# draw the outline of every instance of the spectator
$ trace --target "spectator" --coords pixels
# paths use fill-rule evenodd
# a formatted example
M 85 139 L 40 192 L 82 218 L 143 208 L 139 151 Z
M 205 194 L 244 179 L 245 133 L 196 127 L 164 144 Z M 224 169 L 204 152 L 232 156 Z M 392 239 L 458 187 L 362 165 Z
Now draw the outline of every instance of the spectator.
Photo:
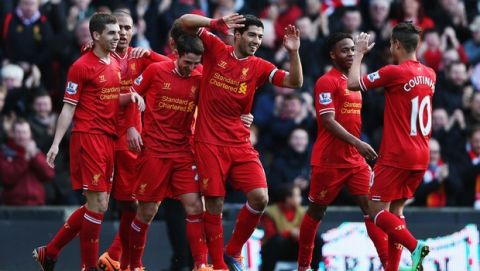
M 300 128 L 296 128 L 291 133 L 289 138 L 287 147 L 282 149 L 278 155 L 276 155 L 272 164 L 268 180 L 269 185 L 272 189 L 272 193 L 275 194 L 275 187 L 282 184 L 291 183 L 296 185 L 307 195 L 311 169 L 310 166 L 310 156 L 311 152 L 309 142 L 309 136 L 307 130 Z
M 455 173 L 455 169 L 443 161 L 440 150 L 440 145 L 437 140 L 432 138 L 429 143 L 430 155 L 430 159 L 428 167 L 424 175 L 423 180 L 420 184 L 415 193 L 413 205 L 419 206 L 423 206 L 431 208 L 436 208 L 455 205 L 457 193 L 459 193 L 461 189 L 461 184 L 459 179 Z
M 465 51 L 468 58 L 468 60 L 469 64 L 474 65 L 478 64 L 480 61 L 480 15 L 476 17 L 475 18 L 471 25 L 470 23 L 469 29 L 471 30 L 472 38 L 466 41 L 464 44 Z
M 8 118 L 1 113 L 4 107 L 5 103 L 5 99 L 7 94 L 7 90 L 4 86 L 0 84 L 0 145 L 5 143 L 7 139 L 7 135 L 8 127 L 12 125 L 8 125 Z
M 8 14 L 5 19 L 3 27 L 2 39 L 2 43 L 5 49 L 5 55 L 9 62 L 16 63 L 24 62 L 23 69 L 27 74 L 33 69 L 33 65 L 36 65 L 42 73 L 47 73 L 51 64 L 51 58 L 50 43 L 53 37 L 53 33 L 50 25 L 46 17 L 41 14 L 39 10 L 39 5 L 40 1 L 36 0 L 20 0 L 17 5 L 14 11 Z M 48 76 L 44 78 L 47 83 L 50 78 Z
M 94 14 L 95 10 L 94 8 L 90 6 L 91 0 L 72 0 L 73 5 L 71 5 L 68 11 L 67 16 L 67 27 L 69 31 L 73 31 L 79 22 L 87 19 Z
M 287 143 L 288 137 L 295 128 L 301 127 L 308 131 L 313 131 L 315 120 L 299 93 L 293 93 L 285 96 L 277 102 L 275 112 L 278 112 L 272 119 L 268 129 L 269 136 L 272 141 L 271 149 L 275 154 Z
M 301 46 L 299 51 L 302 61 L 302 65 L 304 76 L 304 82 L 303 89 L 309 90 L 313 89 L 315 83 L 315 79 L 322 73 L 322 68 L 321 66 L 325 64 L 322 60 L 323 46 L 323 37 L 318 37 L 318 31 L 314 24 L 309 17 L 301 17 L 296 21 L 296 25 L 300 31 Z
M 432 19 L 425 15 L 423 9 L 421 0 L 400 0 L 400 6 L 397 10 L 398 12 L 398 16 L 392 20 L 392 24 L 395 25 L 401 22 L 412 21 L 415 25 L 419 27 L 423 30 L 430 28 L 434 28 L 435 24 Z
M 274 271 L 277 261 L 296 261 L 298 252 L 298 241 L 301 222 L 305 213 L 305 208 L 300 205 L 302 201 L 300 188 L 292 184 L 283 184 L 279 189 L 279 197 L 277 202 L 267 207 L 262 218 L 262 223 L 265 233 L 262 243 L 262 271 Z M 318 267 L 321 257 L 321 238 L 317 235 L 315 241 L 315 248 L 313 254 L 312 266 Z
M 433 98 L 433 107 L 441 107 L 446 109 L 448 113 L 452 114 L 456 109 L 464 109 L 463 99 L 464 93 L 471 91 L 469 88 L 473 88 L 468 80 L 468 74 L 467 69 L 465 64 L 459 61 L 455 61 L 445 68 L 445 79 L 437 81 L 435 94 Z
M 262 11 L 260 18 L 267 18 L 271 19 L 274 23 L 274 28 L 276 40 L 275 42 L 277 48 L 282 42 L 284 30 L 288 25 L 294 25 L 297 19 L 303 15 L 303 12 L 297 4 L 297 0 L 280 0 L 276 1 L 271 1 L 271 5 Z
M 460 109 L 455 110 L 450 118 L 447 112 L 444 108 L 439 107 L 433 110 L 432 117 L 432 137 L 436 139 L 440 144 L 440 146 L 443 146 L 441 155 L 444 157 L 450 157 L 451 160 L 455 160 L 455 157 L 460 157 L 463 151 L 463 147 L 465 142 L 466 134 L 466 126 L 465 119 L 463 113 Z
M 0 181 L 4 188 L 2 197 L 4 202 L 3 203 L 7 205 L 27 205 L 32 206 L 45 204 L 45 193 L 43 183 L 53 180 L 54 174 L 54 170 L 47 165 L 45 156 L 38 148 L 32 137 L 30 126 L 25 120 L 19 119 L 13 125 L 13 140 L 6 144 L 2 145 L 0 155 Z
M 461 159 L 457 161 L 457 165 L 460 169 L 463 186 L 462 192 L 457 199 L 460 206 L 472 206 L 476 209 L 480 209 L 480 126 L 476 126 L 471 129 L 469 134 L 467 146 Z
M 362 16 L 359 9 L 352 7 L 345 9 L 343 14 L 341 18 L 341 23 L 340 32 L 344 32 L 353 35 L 351 36 L 355 36 L 360 33 L 360 29 L 362 22 Z
M 480 126 L 480 92 L 476 91 L 472 93 L 472 94 L 466 115 L 466 121 L 467 127 L 469 127 Z
M 31 127 L 32 133 L 33 138 L 37 144 L 40 150 L 44 153 L 48 152 L 50 146 L 53 140 L 55 130 L 57 115 L 58 114 L 52 113 L 52 102 L 50 97 L 48 93 L 44 91 L 39 91 L 33 99 L 33 114 L 30 116 L 29 121 Z
M 452 28 L 462 43 L 469 37 L 468 23 L 464 0 L 441 0 L 439 1 L 429 1 L 435 4 L 431 9 L 426 8 L 427 12 L 430 11 L 431 16 L 437 27 L 441 32 L 448 27 Z

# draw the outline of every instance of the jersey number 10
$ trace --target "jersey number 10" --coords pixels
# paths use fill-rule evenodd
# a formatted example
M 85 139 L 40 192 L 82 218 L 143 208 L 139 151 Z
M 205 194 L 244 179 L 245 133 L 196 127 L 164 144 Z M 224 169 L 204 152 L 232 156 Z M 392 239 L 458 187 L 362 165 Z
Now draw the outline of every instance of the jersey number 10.
M 429 135 L 431 130 L 432 124 L 432 114 L 430 96 L 425 96 L 421 101 L 419 106 L 419 97 L 417 96 L 411 100 L 412 106 L 411 116 L 410 121 L 410 136 L 417 136 L 417 119 L 422 135 L 425 136 Z M 424 123 L 424 116 L 425 110 L 427 110 L 427 124 Z

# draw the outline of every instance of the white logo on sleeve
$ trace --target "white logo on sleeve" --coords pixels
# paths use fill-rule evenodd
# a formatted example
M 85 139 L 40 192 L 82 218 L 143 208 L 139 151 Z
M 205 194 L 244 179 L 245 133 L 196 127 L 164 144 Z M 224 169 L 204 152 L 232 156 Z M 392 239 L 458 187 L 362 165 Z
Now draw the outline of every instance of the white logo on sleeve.
M 78 86 L 78 84 L 70 81 L 67 82 L 66 92 L 71 95 L 72 95 L 76 94 Z
M 368 74 L 368 76 L 367 76 L 369 81 L 372 82 L 373 82 L 378 79 L 380 79 L 380 76 L 378 71 Z
M 136 84 L 134 85 L 140 85 L 143 79 L 142 73 L 140 76 L 138 76 L 134 83 Z
M 332 102 L 331 94 L 327 92 L 323 92 L 325 93 L 320 93 L 319 96 L 319 103 L 323 105 L 326 105 Z

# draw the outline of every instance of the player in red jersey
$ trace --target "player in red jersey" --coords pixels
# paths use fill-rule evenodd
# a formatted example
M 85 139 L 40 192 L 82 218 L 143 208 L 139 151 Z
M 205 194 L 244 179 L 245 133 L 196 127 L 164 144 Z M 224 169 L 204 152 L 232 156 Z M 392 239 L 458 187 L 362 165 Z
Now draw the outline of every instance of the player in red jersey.
M 137 172 L 131 169 L 136 168 L 136 163 L 139 150 L 129 150 L 128 141 L 131 147 L 137 142 L 141 141 L 140 133 L 142 128 L 141 119 L 141 114 L 135 105 L 130 103 L 125 106 L 121 107 L 118 116 L 118 126 L 117 128 L 118 138 L 115 142 L 115 158 L 114 176 L 112 190 L 112 196 L 118 202 L 121 213 L 119 230 L 107 251 L 101 255 L 98 261 L 98 266 L 101 270 L 110 271 L 118 270 L 122 265 L 125 269 L 129 263 L 129 252 L 123 253 L 122 247 L 128 248 L 130 226 L 136 213 L 136 200 L 132 197 L 136 178 Z M 120 93 L 129 93 L 134 80 L 152 63 L 164 61 L 172 61 L 167 57 L 156 53 L 152 51 L 141 48 L 133 48 L 129 46 L 133 35 L 133 21 L 130 14 L 121 10 L 117 10 L 113 14 L 117 19 L 120 28 L 118 44 L 115 51 L 111 53 L 112 57 L 117 60 L 120 66 L 121 74 L 121 80 Z
M 90 31 L 95 45 L 93 50 L 84 54 L 71 66 L 68 75 L 63 108 L 59 118 L 53 143 L 47 155 L 47 161 L 53 168 L 55 158 L 58 152 L 58 146 L 67 129 L 73 121 L 72 135 L 70 144 L 72 189 L 83 189 L 87 203 L 74 212 L 49 244 L 35 249 L 32 254 L 43 270 L 53 270 L 56 259 L 61 249 L 78 234 L 80 235 L 80 246 L 82 270 L 97 270 L 98 246 L 99 234 L 104 212 L 107 210 L 113 170 L 114 140 L 117 134 L 117 116 L 119 105 L 126 104 L 130 100 L 137 102 L 143 107 L 143 99 L 135 93 L 120 95 L 120 69 L 118 64 L 109 54 L 116 48 L 119 38 L 119 28 L 116 18 L 111 15 L 103 13 L 96 13 L 90 20 Z
M 374 44 L 368 44 L 369 35 L 364 33 L 360 34 L 355 46 L 356 53 L 348 78 L 348 88 L 354 90 L 364 90 L 381 87 L 385 87 L 385 106 L 383 135 L 378 160 L 374 168 L 374 176 L 369 195 L 369 210 L 370 216 L 374 223 L 388 235 L 389 249 L 387 270 L 398 270 L 398 264 L 402 245 L 412 252 L 412 265 L 411 270 L 423 270 L 422 261 L 429 251 L 429 247 L 422 241 L 417 241 L 407 229 L 403 216 L 403 209 L 407 199 L 413 197 L 415 191 L 421 181 L 429 161 L 429 148 L 428 144 L 431 133 L 432 117 L 431 104 L 436 78 L 435 71 L 423 65 L 416 60 L 416 49 L 420 40 L 420 30 L 411 23 L 400 23 L 394 27 L 390 41 L 390 50 L 397 65 L 388 65 L 373 73 L 360 77 L 360 67 L 363 55 L 371 49 Z
M 131 254 L 130 261 L 130 269 L 135 270 L 142 267 L 141 259 L 149 226 L 155 215 L 162 200 L 168 196 L 174 196 L 179 198 L 185 208 L 187 216 L 187 235 L 194 260 L 195 270 L 214 270 L 206 266 L 208 254 L 205 238 L 205 232 L 203 220 L 203 205 L 200 197 L 198 179 L 190 141 L 192 134 L 191 126 L 198 99 L 198 93 L 202 74 L 195 68 L 200 63 L 204 49 L 202 43 L 198 37 L 186 35 L 180 37 L 176 43 L 176 60 L 152 64 L 136 79 L 131 89 L 146 97 L 147 103 L 146 111 L 144 115 L 144 128 L 142 134 L 144 144 L 137 168 L 137 183 L 135 191 L 135 196 L 139 202 L 136 216 L 131 225 L 130 233 L 131 239 L 129 250 Z
M 242 113 L 250 111 L 256 89 L 268 81 L 279 86 L 297 88 L 303 84 L 302 70 L 298 50 L 300 45 L 299 32 L 295 27 L 290 25 L 285 29 L 284 46 L 289 53 L 290 65 L 290 73 L 278 69 L 270 62 L 254 56 L 262 41 L 264 28 L 262 22 L 257 18 L 251 15 L 244 16 L 235 14 L 218 19 L 212 19 L 197 15 L 187 14 L 179 19 L 183 28 L 190 33 L 197 33 L 202 40 L 205 47 L 203 62 L 203 76 L 200 95 L 198 116 L 195 130 L 194 145 L 195 156 L 199 171 L 201 192 L 205 197 L 206 212 L 205 220 L 208 249 L 215 269 L 227 269 L 226 260 L 231 270 L 244 270 L 240 256 L 242 247 L 256 227 L 268 201 L 268 194 L 265 174 L 257 153 L 253 148 L 249 140 L 249 131 L 238 118 Z M 247 202 L 240 212 L 233 235 L 223 252 L 222 212 L 225 194 L 225 184 L 227 176 L 234 188 L 246 193 Z M 207 31 L 205 27 L 224 32 L 234 27 L 234 46 L 229 46 L 222 42 L 218 37 Z
M 341 188 L 345 185 L 360 207 L 364 215 L 367 231 L 381 231 L 371 221 L 368 217 L 368 194 L 371 171 L 364 158 L 373 159 L 377 156 L 372 147 L 359 139 L 361 131 L 361 114 L 362 100 L 361 93 L 347 89 L 347 75 L 352 63 L 354 54 L 354 43 L 351 35 L 344 33 L 334 33 L 327 39 L 327 48 L 333 63 L 333 68 L 317 80 L 314 91 L 315 105 L 317 113 L 317 138 L 314 144 L 311 161 L 312 169 L 309 197 L 310 204 L 306 214 L 303 219 L 300 229 L 298 263 L 298 271 L 310 270 L 315 236 L 319 225 L 324 217 L 327 207 L 336 197 Z M 386 262 L 386 253 L 381 262 Z

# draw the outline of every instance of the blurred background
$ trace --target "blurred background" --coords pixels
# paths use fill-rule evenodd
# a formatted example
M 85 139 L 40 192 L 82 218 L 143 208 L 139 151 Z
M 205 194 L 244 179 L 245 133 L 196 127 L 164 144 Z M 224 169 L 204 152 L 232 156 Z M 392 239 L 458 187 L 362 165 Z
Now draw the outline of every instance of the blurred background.
M 0 226 L 5 228 L 0 235 L 11 248 L 0 250 L 0 270 L 35 270 L 33 264 L 20 267 L 30 251 L 15 252 L 14 245 L 21 241 L 29 249 L 46 242 L 62 223 L 69 206 L 77 206 L 83 203 L 81 193 L 70 191 L 68 135 L 63 140 L 54 170 L 39 166 L 20 167 L 12 162 L 12 154 L 25 151 L 27 160 L 34 159 L 32 153 L 47 152 L 53 139 L 57 116 L 61 108 L 68 67 L 79 57 L 81 45 L 91 40 L 87 20 L 96 11 L 110 12 L 116 9 L 128 9 L 133 17 L 135 28 L 132 46 L 148 48 L 165 55 L 171 53 L 167 44 L 168 32 L 174 20 L 185 13 L 194 13 L 217 18 L 236 12 L 253 14 L 261 18 L 265 27 L 263 42 L 256 55 L 288 70 L 288 54 L 282 46 L 283 28 L 289 24 L 295 24 L 301 31 L 300 52 L 304 74 L 304 87 L 294 90 L 265 85 L 258 90 L 252 112 L 255 118 L 251 131 L 251 141 L 259 152 L 267 175 L 272 203 L 291 207 L 305 205 L 309 185 L 311 148 L 316 135 L 315 113 L 312 94 L 315 81 L 332 66 L 322 44 L 330 33 L 341 31 L 355 35 L 363 31 L 372 34 L 376 46 L 365 58 L 362 73 L 370 73 L 393 61 L 389 53 L 389 38 L 392 27 L 400 21 L 411 21 L 423 29 L 422 43 L 418 51 L 418 60 L 438 72 L 433 103 L 433 137 L 430 145 L 431 161 L 422 183 L 410 205 L 421 207 L 418 212 L 430 214 L 437 225 L 444 225 L 444 213 L 459 210 L 468 217 L 447 229 L 459 230 L 468 223 L 479 224 L 480 192 L 480 1 L 467 0 L 187 0 L 1 0 L 0 8 Z M 165 203 L 158 216 L 158 226 L 174 230 L 161 230 L 157 241 L 174 244 L 165 248 L 165 264 L 156 264 L 167 270 L 188 270 L 188 252 L 183 239 L 175 230 L 182 230 L 183 219 L 181 206 L 175 200 Z M 384 101 L 383 88 L 363 93 L 362 138 L 378 150 L 382 134 Z M 242 194 L 230 189 L 226 198 L 228 218 L 234 219 L 238 204 L 246 202 Z M 104 242 L 108 243 L 116 226 L 117 209 L 113 201 L 105 223 Z M 342 206 L 355 205 L 343 190 L 333 205 Z M 20 231 L 22 223 L 27 227 L 35 225 L 27 237 Z M 330 212 L 326 219 L 341 220 L 336 212 Z M 340 214 L 351 208 L 336 208 Z M 265 245 L 270 234 L 259 242 Z M 11 257 L 22 259 L 15 264 Z M 446 234 L 441 228 L 439 234 Z

